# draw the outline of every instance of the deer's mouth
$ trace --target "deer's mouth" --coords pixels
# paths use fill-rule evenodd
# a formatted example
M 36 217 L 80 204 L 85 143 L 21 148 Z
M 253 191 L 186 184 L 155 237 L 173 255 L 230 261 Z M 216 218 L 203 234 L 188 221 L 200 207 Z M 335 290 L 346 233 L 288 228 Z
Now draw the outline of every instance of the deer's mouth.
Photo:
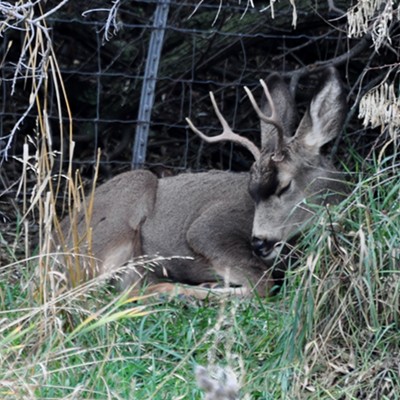
M 282 247 L 284 246 L 284 242 L 272 239 L 269 240 L 265 239 L 261 239 L 254 237 L 251 242 L 253 253 L 258 257 L 265 261 L 269 261 L 275 258 L 279 254 Z
M 288 256 L 293 254 L 294 249 L 294 245 L 298 239 L 298 235 L 296 235 L 287 241 L 260 240 L 253 238 L 252 241 L 252 247 L 254 255 L 255 255 L 264 261 L 269 263 L 275 259 L 278 258 L 282 260 Z

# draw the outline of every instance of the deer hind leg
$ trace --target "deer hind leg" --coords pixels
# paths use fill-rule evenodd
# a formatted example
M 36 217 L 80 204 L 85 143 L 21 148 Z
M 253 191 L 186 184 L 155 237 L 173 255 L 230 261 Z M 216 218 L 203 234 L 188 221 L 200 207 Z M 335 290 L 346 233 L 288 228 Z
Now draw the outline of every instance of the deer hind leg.
M 133 243 L 129 237 L 124 240 L 113 244 L 105 253 L 102 264 L 102 273 L 111 277 L 116 287 L 120 290 L 124 289 L 127 281 L 126 276 L 129 275 L 130 280 L 133 283 L 135 277 L 133 268 L 128 270 L 125 264 L 132 259 L 134 252 L 133 253 L 134 248 Z M 140 274 L 137 274 L 137 281 L 140 281 Z
M 139 262 L 138 258 L 144 255 L 143 254 L 141 228 L 146 218 L 144 218 L 132 232 L 130 236 L 131 240 L 124 243 L 128 246 L 123 245 L 118 248 L 116 253 L 114 253 L 108 262 L 112 262 L 116 265 L 123 265 L 119 278 L 115 280 L 117 288 L 121 291 L 130 288 L 133 290 L 137 290 L 144 281 L 151 283 L 156 281 L 155 275 L 144 264 L 144 259 Z
M 147 171 L 134 171 L 121 174 L 97 188 L 95 192 L 93 206 L 90 213 L 87 209 L 77 211 L 76 215 L 71 215 L 63 220 L 61 229 L 62 233 L 59 241 L 64 247 L 64 252 L 70 253 L 77 259 L 89 260 L 82 267 L 76 263 L 71 266 L 69 275 L 76 275 L 79 279 L 69 279 L 78 282 L 96 277 L 100 274 L 106 278 L 111 276 L 133 257 L 137 257 L 141 255 L 140 231 L 146 217 L 152 212 L 157 192 L 158 180 L 156 176 Z M 123 287 L 137 280 L 137 275 L 125 274 L 126 278 L 121 280 Z M 88 198 L 86 204 L 91 203 Z M 121 272 L 121 278 L 125 275 Z
M 142 246 L 142 226 L 153 209 L 157 191 L 158 181 L 157 177 L 148 171 L 134 171 L 119 175 L 104 185 L 95 204 L 93 237 L 95 242 L 93 246 L 95 256 L 100 253 L 99 259 L 102 260 L 102 271 L 107 272 L 116 272 L 116 278 L 114 282 L 118 289 L 123 290 L 130 286 L 141 282 L 146 272 L 144 267 L 135 262 L 136 258 L 143 255 Z M 109 193 L 116 193 L 110 203 Z

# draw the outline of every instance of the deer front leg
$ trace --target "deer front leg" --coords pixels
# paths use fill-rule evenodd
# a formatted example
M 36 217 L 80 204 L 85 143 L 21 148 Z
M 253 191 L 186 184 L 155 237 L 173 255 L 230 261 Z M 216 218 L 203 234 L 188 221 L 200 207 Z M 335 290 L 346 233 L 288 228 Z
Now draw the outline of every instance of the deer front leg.
M 230 207 L 225 204 L 217 203 L 206 210 L 193 222 L 187 233 L 187 241 L 194 253 L 204 258 L 215 273 L 216 278 L 228 286 L 241 288 L 245 291 L 255 290 L 261 297 L 269 294 L 273 286 L 273 280 L 271 276 L 271 269 L 262 261 L 253 255 L 251 245 L 251 225 L 252 217 L 251 210 Z M 192 271 L 200 276 L 203 271 Z
M 153 297 L 153 295 L 157 296 L 161 295 L 169 300 L 175 297 L 180 297 L 180 296 L 198 299 L 198 300 L 213 299 L 219 299 L 232 296 L 237 297 L 244 297 L 249 296 L 251 292 L 249 288 L 235 287 L 213 287 L 198 285 L 189 285 L 180 283 L 164 282 L 162 283 L 158 283 L 149 286 L 142 292 L 144 296 L 148 296 Z M 141 293 L 136 290 L 135 294 Z

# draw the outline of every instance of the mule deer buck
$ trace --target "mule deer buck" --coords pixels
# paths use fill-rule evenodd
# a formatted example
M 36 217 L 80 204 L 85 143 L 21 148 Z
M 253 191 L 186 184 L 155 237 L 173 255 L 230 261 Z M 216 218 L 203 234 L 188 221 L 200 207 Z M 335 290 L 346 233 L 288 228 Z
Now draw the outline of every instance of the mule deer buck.
M 321 151 L 322 147 L 337 136 L 342 128 L 346 108 L 342 86 L 336 70 L 332 68 L 326 71 L 308 109 L 298 125 L 296 106 L 287 86 L 278 74 L 271 74 L 262 84 L 266 99 L 260 110 L 249 88 L 244 88 L 261 122 L 261 149 L 248 139 L 233 132 L 221 114 L 211 93 L 213 108 L 222 126 L 222 133 L 210 138 L 198 130 L 191 121 L 187 120 L 192 130 L 207 142 L 231 141 L 240 144 L 250 151 L 255 161 L 249 173 L 238 173 L 219 171 L 188 173 L 159 179 L 149 171 L 139 170 L 120 174 L 96 189 L 90 222 L 86 223 L 86 216 L 81 212 L 77 214 L 76 225 L 71 235 L 72 216 L 64 220 L 62 224 L 64 250 L 84 254 L 92 254 L 97 261 L 98 273 L 117 269 L 135 257 L 158 255 L 166 258 L 152 271 L 143 267 L 127 270 L 121 278 L 120 286 L 123 290 L 142 280 L 161 291 L 188 294 L 200 298 L 213 294 L 247 295 L 255 290 L 260 296 L 267 296 L 274 284 L 273 265 L 284 245 L 294 239 L 306 225 L 313 213 L 310 203 L 322 204 L 333 201 L 344 188 L 343 177 Z M 325 195 L 331 192 L 336 193 L 332 198 Z M 202 284 L 208 284 L 209 290 L 204 290 Z

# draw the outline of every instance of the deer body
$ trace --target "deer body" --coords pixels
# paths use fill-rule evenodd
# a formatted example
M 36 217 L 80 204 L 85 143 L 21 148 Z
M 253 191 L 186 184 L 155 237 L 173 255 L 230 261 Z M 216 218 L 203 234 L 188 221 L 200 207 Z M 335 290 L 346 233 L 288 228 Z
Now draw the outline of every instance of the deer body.
M 233 133 L 220 113 L 212 95 L 213 106 L 223 127 L 223 134 L 209 139 L 188 120 L 192 129 L 204 139 L 211 142 L 227 140 L 242 144 L 253 154 L 255 161 L 249 173 L 214 171 L 202 173 L 189 173 L 159 179 L 149 171 L 134 171 L 119 175 L 97 189 L 90 226 L 92 230 L 91 251 L 98 261 L 100 271 L 116 269 L 134 257 L 158 255 L 168 258 L 152 271 L 136 270 L 128 271 L 122 278 L 120 287 L 126 288 L 146 276 L 151 285 L 167 279 L 192 286 L 183 293 L 204 297 L 195 287 L 200 284 L 217 282 L 229 287 L 213 290 L 243 295 L 255 290 L 261 295 L 267 295 L 273 284 L 271 268 L 283 245 L 295 237 L 306 225 L 313 213 L 312 208 L 304 200 L 319 204 L 334 201 L 338 196 L 326 198 L 328 192 L 343 193 L 342 177 L 321 152 L 323 145 L 336 137 L 342 126 L 345 110 L 342 87 L 335 70 L 329 70 L 309 108 L 297 128 L 297 110 L 287 87 L 276 74 L 268 78 L 268 86 L 262 81 L 267 101 L 260 111 L 250 91 L 246 88 L 247 93 L 261 120 L 261 151 L 249 140 Z M 87 224 L 81 216 L 78 226 L 79 236 L 84 237 Z M 63 232 L 68 238 L 69 219 L 63 222 Z M 172 291 L 174 285 L 168 284 L 162 290 Z M 74 250 L 81 249 L 81 244 L 75 245 Z
M 149 171 L 133 171 L 121 174 L 98 188 L 95 198 L 91 223 L 93 241 L 91 245 L 94 256 L 100 260 L 100 273 L 120 266 L 134 257 L 158 254 L 166 258 L 160 267 L 151 272 L 147 271 L 147 280 L 152 283 L 168 278 L 175 282 L 197 285 L 206 282 L 223 282 L 227 280 L 234 285 L 243 285 L 243 279 L 265 291 L 265 284 L 271 284 L 268 280 L 264 283 L 259 280 L 269 267 L 253 254 L 251 244 L 252 221 L 254 213 L 254 204 L 247 190 L 249 177 L 248 173 L 233 173 L 221 171 L 212 171 L 204 173 L 190 173 L 159 179 Z M 120 285 L 124 289 L 140 278 L 136 270 L 124 276 Z M 135 249 L 133 238 L 137 232 L 140 236 L 140 246 Z M 79 222 L 81 236 L 85 234 L 84 221 Z M 107 207 L 112 199 L 114 207 Z M 139 208 L 132 212 L 133 207 Z

